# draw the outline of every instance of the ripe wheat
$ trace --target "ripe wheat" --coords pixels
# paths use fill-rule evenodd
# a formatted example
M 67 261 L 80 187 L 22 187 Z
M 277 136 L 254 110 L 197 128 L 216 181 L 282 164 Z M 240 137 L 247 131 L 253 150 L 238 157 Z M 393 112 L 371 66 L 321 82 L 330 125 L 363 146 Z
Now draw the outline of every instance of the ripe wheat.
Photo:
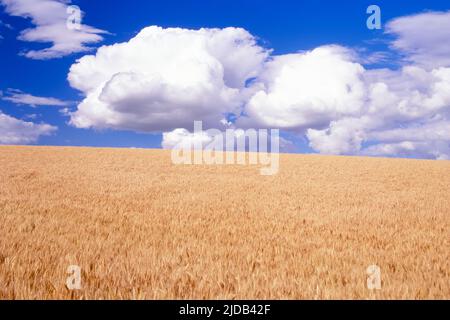
M 169 151 L 155 150 L 105 149 L 54 147 L 0 147 L 0 298 L 5 299 L 275 299 L 396 299 L 450 299 L 450 162 L 394 159 L 319 156 L 313 155 L 281 155 L 279 174 L 272 176 L 261 176 L 257 166 L 193 166 L 172 164 Z M 82 290 L 69 290 L 66 286 L 68 265 L 80 265 L 82 272 Z M 375 264 L 381 268 L 381 290 L 368 290 L 366 268 Z

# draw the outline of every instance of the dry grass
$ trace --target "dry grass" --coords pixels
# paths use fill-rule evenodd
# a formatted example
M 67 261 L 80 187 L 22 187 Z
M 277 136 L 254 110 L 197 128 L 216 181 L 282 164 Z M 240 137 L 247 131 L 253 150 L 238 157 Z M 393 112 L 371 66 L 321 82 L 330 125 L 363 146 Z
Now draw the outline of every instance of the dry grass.
M 450 162 L 291 155 L 281 156 L 280 173 L 275 176 L 261 176 L 254 166 L 173 166 L 167 151 L 36 147 L 0 147 L 0 299 L 85 298 L 212 299 L 270 298 L 307 299 L 437 298 L 450 299 Z M 70 291 L 65 287 L 66 269 L 71 263 L 82 267 L 82 291 Z M 382 290 L 371 291 L 366 288 L 366 268 L 372 264 L 380 265 L 382 273 Z

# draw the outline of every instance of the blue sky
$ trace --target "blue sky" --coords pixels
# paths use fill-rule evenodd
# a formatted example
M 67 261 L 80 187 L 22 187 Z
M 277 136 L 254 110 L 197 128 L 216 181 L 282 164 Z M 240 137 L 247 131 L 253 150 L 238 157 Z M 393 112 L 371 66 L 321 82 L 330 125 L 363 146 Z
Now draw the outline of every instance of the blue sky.
M 43 60 L 27 58 L 21 52 L 48 47 L 49 43 L 37 43 L 18 39 L 20 31 L 34 26 L 29 18 L 11 15 L 3 6 L 0 10 L 0 36 L 0 89 L 5 97 L 12 94 L 11 88 L 37 97 L 52 97 L 66 102 L 70 111 L 75 111 L 78 105 L 84 98 L 83 93 L 71 86 L 67 79 L 70 67 L 78 59 L 87 54 L 95 54 L 96 47 L 125 42 L 136 36 L 141 29 L 153 25 L 188 29 L 238 27 L 243 28 L 256 38 L 261 47 L 273 49 L 272 55 L 282 55 L 316 48 L 324 45 L 335 44 L 357 50 L 364 48 L 364 54 L 369 56 L 371 52 L 390 52 L 394 58 L 397 54 L 388 47 L 392 35 L 385 35 L 385 30 L 369 30 L 366 26 L 366 7 L 376 3 L 381 9 L 383 27 L 386 22 L 399 17 L 432 11 L 446 12 L 450 7 L 448 1 L 303 1 L 280 1 L 272 2 L 250 1 L 137 1 L 75 0 L 71 3 L 79 6 L 85 14 L 81 23 L 109 32 L 102 35 L 103 40 L 88 45 L 94 49 L 90 52 L 74 53 L 62 57 Z M 121 129 L 81 128 L 68 124 L 70 117 L 61 114 L 62 106 L 30 106 L 3 99 L 0 103 L 0 109 L 3 113 L 20 120 L 53 125 L 59 129 L 50 135 L 43 135 L 30 144 L 51 145 L 132 147 L 148 147 L 157 148 L 161 146 L 161 133 L 138 133 Z M 322 151 L 320 147 L 314 149 L 309 146 L 301 127 L 287 129 L 284 135 L 290 139 L 299 152 Z M 401 68 L 402 64 L 392 58 L 363 66 L 368 69 L 388 67 L 394 69 Z M 378 139 L 361 142 L 363 146 L 377 144 Z M 418 152 L 417 157 L 429 157 L 422 152 Z M 410 156 L 401 152 L 400 156 Z

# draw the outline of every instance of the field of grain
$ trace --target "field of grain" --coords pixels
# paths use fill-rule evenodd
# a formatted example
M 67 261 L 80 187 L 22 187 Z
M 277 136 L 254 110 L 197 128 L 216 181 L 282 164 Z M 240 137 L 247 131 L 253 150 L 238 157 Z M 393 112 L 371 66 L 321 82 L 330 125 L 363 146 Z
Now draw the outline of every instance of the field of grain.
M 0 147 L 0 299 L 155 299 L 389 299 L 450 299 L 450 162 L 304 155 L 281 155 L 279 175 L 261 176 L 256 166 L 177 166 L 172 164 L 169 151 L 158 150 L 73 148 L 62 147 Z M 82 290 L 69 290 L 66 286 L 68 265 L 79 265 L 82 271 Z M 366 269 L 371 264 L 381 268 L 382 287 L 378 290 L 368 290 Z

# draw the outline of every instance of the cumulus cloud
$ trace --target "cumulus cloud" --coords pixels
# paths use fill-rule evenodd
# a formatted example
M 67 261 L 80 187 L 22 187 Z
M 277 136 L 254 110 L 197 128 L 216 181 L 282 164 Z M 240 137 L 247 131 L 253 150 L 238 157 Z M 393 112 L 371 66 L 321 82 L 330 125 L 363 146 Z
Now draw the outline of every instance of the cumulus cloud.
M 8 89 L 6 95 L 7 96 L 2 97 L 2 100 L 9 101 L 21 105 L 27 105 L 32 107 L 43 106 L 61 106 L 59 107 L 67 106 L 70 104 L 69 102 L 60 100 L 56 98 L 48 97 L 43 97 L 35 96 L 28 94 L 16 89 Z
M 386 26 L 387 33 L 391 34 L 397 38 L 392 43 L 393 48 L 403 53 L 407 61 L 416 63 L 427 67 L 446 66 L 450 66 L 450 11 L 445 12 L 431 12 L 397 18 L 389 22 Z
M 354 55 L 352 51 L 339 46 L 325 46 L 303 53 L 277 56 L 265 65 L 264 71 L 259 75 L 253 86 L 256 90 L 255 94 L 250 98 L 245 108 L 248 117 L 240 119 L 239 124 L 275 127 L 286 129 L 302 130 L 327 124 L 334 118 L 358 114 L 363 106 L 365 95 L 362 77 L 364 69 L 361 65 L 353 61 Z
M 234 145 L 233 150 L 238 150 L 238 145 L 237 141 L 245 142 L 241 150 L 256 152 L 259 150 L 258 139 L 265 136 L 263 135 L 259 136 L 259 131 L 250 132 L 242 129 L 238 129 L 233 127 L 226 128 L 231 130 L 231 136 L 227 134 L 226 130 L 215 129 L 203 130 L 199 132 L 191 132 L 183 128 L 179 128 L 169 132 L 164 132 L 161 145 L 163 149 L 181 149 L 188 150 L 195 149 L 198 147 L 202 149 L 212 145 L 216 151 L 223 151 L 230 150 L 226 143 L 227 139 L 234 139 Z M 279 144 L 278 149 L 282 152 L 293 152 L 297 151 L 297 147 L 293 143 L 293 142 L 282 137 L 279 137 Z M 257 138 L 250 143 L 248 140 L 242 140 L 242 138 L 253 136 L 253 132 Z M 271 131 L 266 131 L 268 139 L 271 139 Z M 270 151 L 270 142 L 269 141 L 266 146 Z
M 363 155 L 372 156 L 391 156 L 395 155 L 397 157 L 412 157 L 426 159 L 450 160 L 450 153 L 449 140 L 445 141 L 427 141 L 423 142 L 405 141 L 397 143 L 383 144 L 379 144 L 369 147 L 364 150 Z
M 246 116 L 239 119 L 238 124 L 271 127 L 278 127 L 305 133 L 313 150 L 326 154 L 347 154 L 391 156 L 413 156 L 444 159 L 449 157 L 450 74 L 445 54 L 440 57 L 450 39 L 448 29 L 442 30 L 442 18 L 447 17 L 448 13 L 427 13 L 421 15 L 399 18 L 389 24 L 389 31 L 397 36 L 392 46 L 405 54 L 410 62 L 397 70 L 381 69 L 365 69 L 356 51 L 336 46 L 326 46 L 298 54 L 275 57 L 265 65 L 265 69 L 254 82 L 254 87 L 261 87 L 249 100 L 245 108 Z M 427 32 L 423 33 L 419 30 L 423 25 L 427 23 Z M 419 52 L 428 52 L 427 60 L 423 56 L 419 56 Z M 428 44 L 429 34 L 434 34 Z M 410 37 L 415 34 L 415 43 Z M 407 34 L 400 31 L 408 30 Z
M 437 118 L 426 121 L 416 121 L 407 127 L 376 131 L 372 132 L 370 138 L 374 140 L 384 142 L 366 148 L 362 150 L 362 154 L 372 156 L 376 155 L 416 157 L 435 159 L 450 159 L 450 121 L 447 119 L 441 119 Z
M 7 115 L 0 111 L 0 144 L 28 144 L 36 142 L 40 136 L 53 134 L 52 133 L 58 129 L 53 126 L 46 124 L 37 124 L 30 122 L 26 122 Z
M 367 91 L 367 97 L 361 113 L 358 117 L 347 117 L 331 121 L 329 126 L 321 129 L 313 128 L 308 129 L 307 136 L 313 149 L 321 153 L 334 154 L 394 155 L 410 156 L 415 154 L 420 157 L 429 157 L 434 154 L 436 158 L 445 158 L 450 140 L 450 68 L 440 68 L 429 71 L 415 66 L 408 66 L 396 71 L 384 70 L 377 70 L 365 71 L 364 80 Z M 373 144 L 368 150 L 364 149 L 363 144 Z M 412 149 L 411 145 L 417 146 Z
M 71 0 L 0 0 L 0 4 L 4 6 L 6 11 L 9 15 L 29 18 L 35 27 L 24 30 L 20 33 L 19 39 L 28 42 L 33 42 L 52 43 L 51 47 L 40 50 L 30 50 L 24 53 L 24 56 L 34 59 L 48 59 L 62 57 L 74 53 L 87 51 L 92 49 L 87 44 L 99 43 L 103 39 L 102 35 L 107 32 L 87 25 L 81 24 L 78 29 L 74 28 L 67 28 L 67 21 L 69 17 L 68 10 Z
M 202 148 L 206 146 L 214 141 L 214 136 L 205 131 L 200 132 L 192 133 L 187 130 L 183 128 L 179 128 L 169 132 L 163 133 L 163 137 L 161 145 L 165 149 L 171 149 L 175 148 L 186 149 L 191 149 L 195 146 L 201 146 Z
M 332 121 L 327 129 L 319 130 L 309 128 L 307 131 L 307 136 L 310 142 L 310 146 L 315 150 L 325 154 L 353 154 L 358 152 L 361 148 L 362 142 L 366 139 L 366 134 L 361 119 L 345 118 L 338 121 Z
M 312 149 L 324 154 L 349 154 L 379 156 L 414 156 L 426 158 L 446 159 L 450 157 L 450 65 L 447 60 L 450 35 L 446 27 L 449 14 L 432 12 L 395 19 L 388 23 L 387 32 L 395 36 L 392 44 L 393 54 L 383 55 L 382 60 L 402 52 L 406 62 L 397 69 L 368 69 L 358 50 L 337 45 L 326 45 L 307 51 L 277 56 L 258 45 L 254 36 L 240 28 L 190 30 L 175 28 L 165 29 L 157 27 L 146 28 L 128 42 L 100 48 L 95 55 L 85 56 L 72 66 L 68 78 L 72 86 L 83 92 L 86 98 L 71 115 L 71 124 L 81 128 L 109 128 L 149 132 L 163 130 L 163 148 L 172 147 L 181 141 L 189 142 L 198 139 L 207 144 L 215 137 L 207 135 L 196 135 L 189 131 L 195 120 L 202 120 L 206 127 L 220 128 L 222 120 L 233 114 L 233 126 L 244 128 L 279 128 L 307 138 Z
M 262 63 L 270 53 L 256 44 L 256 39 L 245 30 L 237 28 L 191 30 L 176 28 L 165 29 L 153 26 L 144 29 L 135 37 L 128 42 L 100 48 L 95 55 L 85 56 L 72 66 L 68 77 L 70 84 L 84 93 L 86 97 L 72 116 L 71 123 L 80 128 L 102 128 L 125 129 L 148 132 L 192 127 L 194 120 L 202 120 L 205 126 L 217 125 L 225 114 L 235 111 L 243 102 L 246 80 L 257 75 Z

